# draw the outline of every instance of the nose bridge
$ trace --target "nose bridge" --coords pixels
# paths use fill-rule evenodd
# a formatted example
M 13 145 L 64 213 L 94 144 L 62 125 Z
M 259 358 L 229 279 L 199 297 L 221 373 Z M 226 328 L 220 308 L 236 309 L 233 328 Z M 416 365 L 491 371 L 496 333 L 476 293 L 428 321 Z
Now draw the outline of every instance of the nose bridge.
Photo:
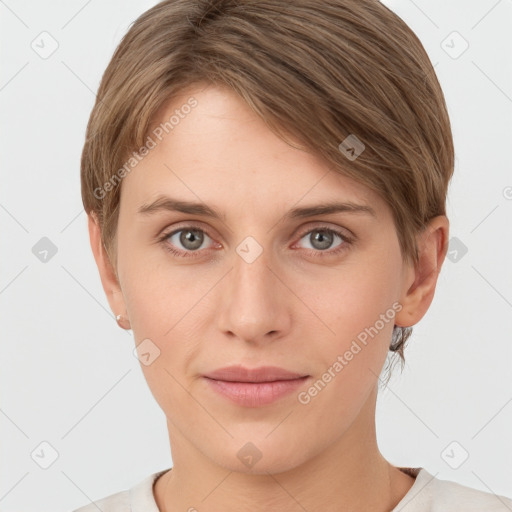
M 244 241 L 237 247 L 234 259 L 234 266 L 231 278 L 232 280 L 232 296 L 234 300 L 244 308 L 248 308 L 248 311 L 244 311 L 244 315 L 254 309 L 255 314 L 266 306 L 270 306 L 273 288 L 275 283 L 271 283 L 274 278 L 269 268 L 271 258 L 269 254 L 269 249 L 265 249 L 250 237 L 250 239 Z
M 268 249 L 264 249 L 253 237 L 247 237 L 236 248 L 236 252 L 233 256 L 233 269 L 228 275 L 228 289 L 225 298 L 222 302 L 224 311 L 220 312 L 221 328 L 224 332 L 230 332 L 243 339 L 252 340 L 260 339 L 270 332 L 280 331 L 285 328 L 288 315 L 286 309 L 286 301 L 282 298 L 283 287 L 270 269 L 272 258 Z

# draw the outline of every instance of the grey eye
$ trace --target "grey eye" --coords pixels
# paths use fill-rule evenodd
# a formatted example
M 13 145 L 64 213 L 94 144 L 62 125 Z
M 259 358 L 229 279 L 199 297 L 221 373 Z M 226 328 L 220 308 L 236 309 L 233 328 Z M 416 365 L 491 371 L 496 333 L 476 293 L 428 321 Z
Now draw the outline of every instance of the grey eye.
M 315 229 L 306 234 L 302 239 L 306 239 L 313 246 L 305 248 L 311 248 L 316 250 L 325 251 L 326 249 L 330 249 L 335 237 L 343 241 L 342 237 L 334 232 L 329 230 L 323 229 Z
M 200 249 L 205 239 L 205 237 L 209 238 L 202 230 L 196 229 L 185 228 L 178 231 L 169 236 L 169 239 L 173 245 L 182 246 L 185 250 L 194 251 Z M 178 236 L 179 244 L 172 238 Z

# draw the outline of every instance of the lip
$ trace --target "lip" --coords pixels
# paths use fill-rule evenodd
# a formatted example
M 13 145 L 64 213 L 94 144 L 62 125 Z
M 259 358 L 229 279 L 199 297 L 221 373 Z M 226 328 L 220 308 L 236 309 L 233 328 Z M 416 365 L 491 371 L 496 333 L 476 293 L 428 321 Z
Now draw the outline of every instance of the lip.
M 206 377 L 212 379 L 233 382 L 244 382 L 249 383 L 268 382 L 297 379 L 307 375 L 289 371 L 279 367 L 273 366 L 264 366 L 252 369 L 247 368 L 240 365 L 234 365 L 232 366 L 224 367 L 204 375 Z
M 232 366 L 219 369 L 203 376 L 211 389 L 238 405 L 248 407 L 257 407 L 270 404 L 291 393 L 303 384 L 310 376 L 289 371 L 278 367 L 268 366 L 251 369 L 240 366 Z

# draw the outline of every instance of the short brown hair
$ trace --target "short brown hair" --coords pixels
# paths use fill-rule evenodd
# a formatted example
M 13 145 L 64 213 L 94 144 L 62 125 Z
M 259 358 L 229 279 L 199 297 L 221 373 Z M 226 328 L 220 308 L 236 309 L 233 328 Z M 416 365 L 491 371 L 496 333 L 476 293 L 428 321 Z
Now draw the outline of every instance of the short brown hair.
M 89 121 L 81 161 L 82 199 L 86 212 L 97 217 L 101 228 L 103 242 L 114 268 L 116 264 L 116 232 L 122 181 L 110 187 L 107 194 L 97 194 L 123 164 L 130 153 L 143 146 L 155 115 L 163 105 L 188 86 L 199 83 L 227 86 L 239 95 L 280 138 L 298 147 L 286 138 L 290 135 L 303 144 L 302 148 L 324 158 L 332 169 L 366 186 L 379 194 L 391 208 L 404 261 L 417 263 L 418 255 L 415 237 L 434 216 L 445 215 L 446 194 L 454 165 L 454 151 L 450 123 L 442 90 L 427 54 L 418 38 L 400 17 L 376 0 L 164 0 L 142 14 L 132 25 L 117 48 L 103 76 Z M 390 350 L 396 352 L 404 363 L 403 349 L 413 329 L 395 326 Z M 364 143 L 364 151 L 353 160 L 339 146 L 350 134 Z

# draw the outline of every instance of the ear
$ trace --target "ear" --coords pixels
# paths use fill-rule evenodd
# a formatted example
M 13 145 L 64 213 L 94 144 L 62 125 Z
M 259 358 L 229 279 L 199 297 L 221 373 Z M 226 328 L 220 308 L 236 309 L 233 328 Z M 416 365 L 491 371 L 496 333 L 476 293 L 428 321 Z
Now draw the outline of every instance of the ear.
M 395 325 L 405 327 L 409 327 L 417 323 L 425 314 L 430 306 L 433 299 L 438 276 L 445 258 L 448 248 L 449 222 L 446 216 L 442 215 L 434 217 L 417 237 L 417 241 L 419 260 L 417 266 L 408 265 L 405 270 L 401 297 L 399 301 L 403 308 L 395 315 Z
M 99 272 L 102 285 L 111 309 L 114 313 L 114 316 L 122 315 L 122 320 L 118 321 L 119 325 L 126 330 L 130 328 L 126 312 L 126 307 L 123 294 L 120 286 L 118 277 L 116 273 L 101 239 L 101 232 L 98 219 L 93 211 L 88 217 L 88 225 L 90 242 L 92 250 Z

